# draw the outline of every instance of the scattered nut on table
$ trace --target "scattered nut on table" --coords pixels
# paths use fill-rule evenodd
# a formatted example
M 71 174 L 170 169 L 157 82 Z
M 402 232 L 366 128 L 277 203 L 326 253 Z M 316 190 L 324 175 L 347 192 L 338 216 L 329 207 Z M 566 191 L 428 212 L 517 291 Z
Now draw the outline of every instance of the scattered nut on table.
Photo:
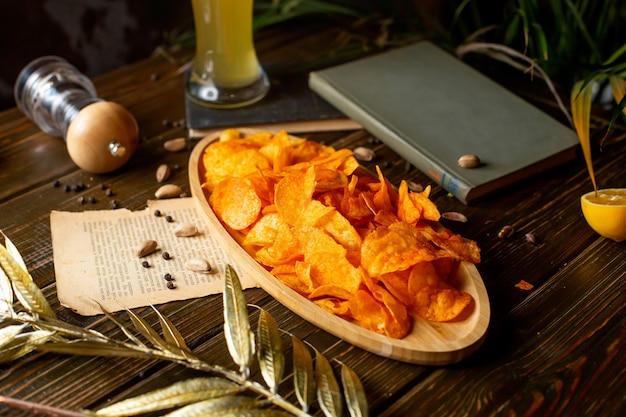
M 465 223 L 469 220 L 467 218 L 464 214 L 457 212 L 443 212 L 445 213 L 441 213 L 441 217 L 445 219 L 458 222 Z
M 169 179 L 171 175 L 171 169 L 168 164 L 160 164 L 156 171 L 156 178 L 157 182 L 161 183 Z
M 194 236 L 198 234 L 198 227 L 191 223 L 184 223 L 179 225 L 174 229 L 174 235 L 178 237 L 189 237 Z
M 163 199 L 179 197 L 183 190 L 177 185 L 173 184 L 165 184 L 157 189 L 155 193 L 155 197 L 159 199 Z
M 186 263 L 186 268 L 191 271 L 207 274 L 211 272 L 211 266 L 209 262 L 203 259 L 195 258 L 191 258 Z
M 481 165 L 481 161 L 478 156 L 477 156 L 473 154 L 462 155 L 458 160 L 458 165 L 463 168 L 472 169 L 470 168 L 475 168 Z
M 375 153 L 372 149 L 365 147 L 360 146 L 362 147 L 358 147 L 354 148 L 353 153 L 354 156 L 357 160 L 367 162 L 372 161 L 375 157 Z
M 175 152 L 180 151 L 186 148 L 187 144 L 186 138 L 182 137 L 180 138 L 172 139 L 165 142 L 164 141 L 163 147 L 167 150 L 171 152 Z
M 138 246 L 135 251 L 137 257 L 144 257 L 155 252 L 158 246 L 158 243 L 154 240 L 152 240 L 148 239 L 141 242 Z

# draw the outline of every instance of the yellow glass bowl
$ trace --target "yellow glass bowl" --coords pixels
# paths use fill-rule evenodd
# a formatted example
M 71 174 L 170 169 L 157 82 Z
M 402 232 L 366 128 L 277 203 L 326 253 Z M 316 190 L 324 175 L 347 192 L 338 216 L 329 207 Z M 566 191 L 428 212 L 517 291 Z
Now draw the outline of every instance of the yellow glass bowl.
M 584 194 L 581 198 L 581 206 L 583 214 L 590 227 L 602 236 L 609 238 L 617 242 L 621 242 L 626 240 L 626 188 L 614 188 L 610 189 L 597 190 L 597 196 L 595 191 Z

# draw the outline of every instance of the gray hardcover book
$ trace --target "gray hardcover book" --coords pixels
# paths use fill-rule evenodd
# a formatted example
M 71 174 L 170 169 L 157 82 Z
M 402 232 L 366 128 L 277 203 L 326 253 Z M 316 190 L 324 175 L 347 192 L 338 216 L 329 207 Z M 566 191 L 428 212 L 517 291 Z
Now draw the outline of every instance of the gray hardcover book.
M 432 43 L 424 41 L 368 57 L 311 73 L 309 77 L 309 87 L 377 137 L 448 191 L 467 204 L 518 181 L 545 171 L 574 158 L 578 141 L 574 131 Z M 468 154 L 478 155 L 483 164 L 472 169 L 462 168 L 456 163 L 460 157 Z

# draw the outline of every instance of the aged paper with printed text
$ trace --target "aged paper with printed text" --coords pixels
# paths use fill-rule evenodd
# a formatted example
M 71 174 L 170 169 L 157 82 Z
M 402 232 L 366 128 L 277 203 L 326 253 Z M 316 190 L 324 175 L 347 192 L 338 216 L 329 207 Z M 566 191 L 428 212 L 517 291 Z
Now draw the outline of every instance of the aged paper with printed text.
M 239 275 L 244 289 L 256 286 L 253 280 L 246 280 L 213 236 L 193 198 L 177 198 L 175 199 L 149 201 L 147 209 L 135 212 L 126 209 L 74 212 L 53 211 L 50 218 L 57 291 L 61 304 L 83 315 L 94 315 L 102 313 L 98 303 L 110 312 L 192 298 L 201 297 L 222 292 L 224 265 L 231 263 Z M 191 258 L 205 259 L 212 265 L 212 272 L 208 274 L 189 271 L 184 265 Z M 155 253 L 142 258 L 136 256 L 135 249 L 145 239 L 157 240 L 158 248 Z M 183 222 L 194 223 L 199 229 L 198 235 L 190 237 L 176 237 L 172 231 Z M 164 275 L 171 274 L 175 288 L 169 290 Z M 159 218 L 154 213 L 156 209 L 163 213 Z M 164 251 L 170 255 L 171 259 L 163 258 Z M 173 217 L 171 222 L 166 221 L 165 215 Z M 142 266 L 142 261 L 148 261 L 149 267 Z

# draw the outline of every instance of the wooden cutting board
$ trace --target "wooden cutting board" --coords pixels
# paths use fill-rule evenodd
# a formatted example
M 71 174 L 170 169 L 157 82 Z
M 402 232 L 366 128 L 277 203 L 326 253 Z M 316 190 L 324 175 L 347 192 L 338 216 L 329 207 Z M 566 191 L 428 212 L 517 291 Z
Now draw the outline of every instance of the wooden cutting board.
M 208 202 L 209 193 L 202 188 L 205 173 L 202 161 L 202 156 L 206 147 L 213 141 L 219 138 L 219 132 L 200 140 L 191 153 L 189 164 L 189 176 L 191 192 L 207 220 L 207 225 L 221 241 L 233 260 L 242 271 L 258 282 L 259 286 L 292 311 L 311 323 L 345 341 L 374 354 L 405 362 L 424 365 L 444 365 L 458 362 L 475 352 L 480 346 L 486 334 L 490 318 L 490 307 L 487 293 L 482 279 L 475 266 L 469 263 L 462 263 L 458 272 L 459 289 L 472 295 L 474 302 L 473 311 L 463 320 L 454 322 L 442 323 L 429 322 L 419 317 L 415 318 L 412 332 L 403 339 L 394 339 L 373 332 L 327 312 L 284 284 L 273 276 L 245 251 L 223 226 L 211 208 Z M 254 133 L 252 129 L 239 129 L 246 135 Z

